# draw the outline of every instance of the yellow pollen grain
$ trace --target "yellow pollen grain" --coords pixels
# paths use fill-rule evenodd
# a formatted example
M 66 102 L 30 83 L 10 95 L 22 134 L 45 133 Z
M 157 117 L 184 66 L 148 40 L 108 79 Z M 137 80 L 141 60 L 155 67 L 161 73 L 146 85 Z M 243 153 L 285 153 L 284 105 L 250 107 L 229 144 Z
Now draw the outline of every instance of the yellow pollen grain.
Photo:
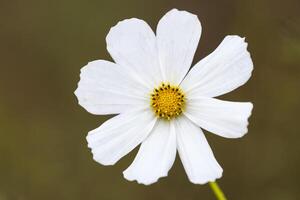
M 170 84 L 166 84 L 162 83 L 158 88 L 154 88 L 153 92 L 151 94 L 151 105 L 155 113 L 159 118 L 163 118 L 169 120 L 181 114 L 184 108 L 185 104 L 185 97 L 183 93 L 178 86 L 171 86 Z

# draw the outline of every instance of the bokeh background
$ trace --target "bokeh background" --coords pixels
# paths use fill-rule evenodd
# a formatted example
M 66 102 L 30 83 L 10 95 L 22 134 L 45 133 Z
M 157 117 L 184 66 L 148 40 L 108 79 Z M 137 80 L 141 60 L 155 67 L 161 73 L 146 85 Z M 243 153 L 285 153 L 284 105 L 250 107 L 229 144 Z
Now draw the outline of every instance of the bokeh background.
M 198 15 L 203 27 L 202 38 L 193 62 L 198 61 L 213 50 L 227 34 L 237 34 L 246 37 L 254 63 L 255 69 L 252 77 L 246 85 L 229 94 L 222 96 L 221 99 L 254 102 L 254 111 L 250 120 L 249 133 L 241 139 L 230 140 L 206 133 L 216 157 L 224 169 L 223 177 L 218 181 L 227 195 L 228 199 L 251 200 L 255 199 L 270 200 L 293 200 L 300 199 L 300 161 L 299 157 L 300 145 L 299 117 L 300 105 L 300 0 L 253 0 L 249 1 L 233 0 L 222 1 L 188 0 L 148 0 L 105 1 L 99 0 L 82 1 L 76 0 L 0 0 L 0 7 L 0 133 L 0 200 L 107 199 L 142 200 L 162 199 L 171 200 L 216 199 L 207 185 L 194 185 L 189 182 L 178 157 L 168 177 L 148 187 L 123 179 L 122 172 L 131 162 L 136 154 L 136 150 L 111 167 L 104 167 L 93 161 L 85 140 L 88 131 L 97 127 L 111 116 L 93 116 L 79 106 L 73 92 L 77 86 L 80 68 L 89 61 L 97 59 L 112 60 L 106 50 L 105 38 L 110 28 L 122 19 L 134 17 L 143 19 L 149 23 L 154 30 L 159 19 L 172 8 L 187 10 Z

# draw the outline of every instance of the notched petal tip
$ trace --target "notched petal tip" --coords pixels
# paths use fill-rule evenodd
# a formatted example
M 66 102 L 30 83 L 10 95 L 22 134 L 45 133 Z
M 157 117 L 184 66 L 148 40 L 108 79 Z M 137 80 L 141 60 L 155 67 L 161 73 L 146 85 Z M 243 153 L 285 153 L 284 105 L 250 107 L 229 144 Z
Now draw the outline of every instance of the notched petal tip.
M 223 171 L 219 174 L 221 175 L 216 176 L 216 177 L 203 180 L 193 179 L 189 179 L 191 183 L 195 184 L 199 184 L 202 185 L 206 184 L 210 182 L 215 182 L 216 180 L 221 178 L 222 176 Z
M 245 116 L 246 116 L 246 120 L 248 120 L 252 113 L 253 107 L 253 103 L 249 102 L 246 102 L 244 103 L 245 107 L 246 112 L 245 110 L 246 113 Z
M 230 39 L 236 39 L 241 41 L 245 41 L 245 37 L 242 37 L 238 35 L 229 35 L 225 36 L 225 38 Z
M 108 161 L 97 158 L 93 153 L 93 160 L 100 164 L 104 166 L 110 166 L 115 165 L 117 161 Z
M 168 176 L 168 173 L 163 174 L 158 177 L 157 177 L 150 179 L 146 179 L 148 180 L 138 177 L 130 176 L 130 172 L 129 172 L 125 170 L 124 172 L 123 170 L 123 176 L 126 180 L 130 181 L 134 181 L 138 183 L 138 184 L 149 185 L 153 184 L 159 181 L 159 180 Z
M 144 20 L 136 18 L 127 18 L 129 19 L 124 19 L 118 22 L 116 25 L 112 26 L 108 32 L 107 36 L 106 37 L 106 42 L 108 47 L 111 42 L 111 40 L 110 40 L 113 35 L 113 33 L 119 29 L 122 29 L 124 25 L 125 26 L 128 26 L 128 24 L 137 23 L 141 23 L 147 26 L 149 25 L 144 21 Z
M 198 16 L 185 10 L 180 10 L 176 8 L 174 8 L 172 9 L 165 14 L 165 15 L 174 14 L 183 14 L 192 16 L 197 18 L 198 20 Z
M 77 89 L 72 93 L 76 96 L 78 105 L 79 105 L 85 110 L 91 114 L 95 115 L 99 115 L 98 114 L 91 106 L 87 106 L 88 99 L 86 98 L 84 94 L 82 94 L 81 89 L 79 87 L 80 82 L 79 81 Z
M 225 41 L 229 44 L 230 42 L 230 46 L 232 46 L 237 45 L 235 46 L 241 45 L 241 47 L 244 47 L 249 54 L 249 52 L 247 50 L 248 44 L 245 39 L 245 37 L 242 37 L 238 35 L 228 35 L 222 40 Z
M 89 149 L 90 147 L 90 151 L 92 155 L 93 160 L 100 164 L 105 166 L 109 166 L 113 165 L 118 161 L 112 160 L 108 160 L 102 157 L 102 158 L 97 157 L 97 152 L 96 154 L 94 147 L 95 149 L 95 144 L 92 144 L 94 139 L 95 138 L 93 138 L 96 133 L 97 132 L 90 131 L 86 137 L 87 145 Z
M 214 175 L 206 176 L 190 177 L 188 177 L 190 182 L 194 184 L 198 184 L 202 185 L 207 184 L 207 183 L 216 181 L 216 180 L 221 178 L 223 175 L 223 169 L 219 164 L 218 167 L 215 171 L 214 169 Z
M 247 134 L 249 130 L 248 127 L 250 123 L 249 122 L 250 116 L 251 118 L 253 108 L 253 104 L 250 102 L 245 102 L 244 104 L 246 108 L 245 108 L 244 127 L 244 131 L 241 132 L 240 135 L 233 137 L 235 139 L 241 138 Z
M 194 21 L 198 24 L 200 28 L 200 32 L 202 32 L 202 26 L 200 21 L 197 15 L 194 14 L 184 10 L 179 10 L 176 8 L 171 9 L 169 12 L 168 11 L 162 19 L 166 17 L 168 17 L 172 15 L 175 15 L 172 17 L 181 17 L 179 18 L 188 17 L 193 18 Z
M 79 88 L 77 87 L 73 93 L 77 98 L 78 101 L 78 97 L 79 93 L 78 95 L 79 91 Z
M 248 108 L 248 112 L 246 116 L 247 126 L 246 125 L 247 131 L 248 133 L 248 130 L 249 120 L 251 116 L 253 111 L 253 107 L 254 107 L 252 102 L 246 102 L 248 103 L 244 103 L 247 104 Z

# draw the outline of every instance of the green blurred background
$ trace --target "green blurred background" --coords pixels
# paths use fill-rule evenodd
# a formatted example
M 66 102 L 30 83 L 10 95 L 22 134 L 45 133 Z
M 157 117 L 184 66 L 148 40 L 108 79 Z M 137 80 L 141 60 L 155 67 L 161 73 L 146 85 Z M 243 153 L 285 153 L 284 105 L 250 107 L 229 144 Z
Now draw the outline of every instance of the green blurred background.
M 79 77 L 80 68 L 89 61 L 97 59 L 112 60 L 106 50 L 105 38 L 110 28 L 122 19 L 134 17 L 145 19 L 154 30 L 158 21 L 168 10 L 174 7 L 195 13 L 202 22 L 203 31 L 199 47 L 195 56 L 194 63 L 202 58 L 214 49 L 227 34 L 236 34 L 246 37 L 253 60 L 255 69 L 252 77 L 246 85 L 229 94 L 222 96 L 222 100 L 251 101 L 255 104 L 253 114 L 250 120 L 249 133 L 241 139 L 229 140 L 210 134 L 206 134 L 217 159 L 224 169 L 223 177 L 218 181 L 230 200 L 251 200 L 255 199 L 270 200 L 293 200 L 300 199 L 300 161 L 299 157 L 300 143 L 299 119 L 300 83 L 300 0 L 261 0 L 243 1 L 239 0 L 217 1 L 213 0 L 149 1 L 144 0 L 110 1 L 92 0 L 88 1 L 68 0 L 0 0 L 0 55 L 1 59 L 0 90 L 0 200 L 104 199 L 147 199 L 185 200 L 194 199 L 215 199 L 207 185 L 194 185 L 189 182 L 178 157 L 168 177 L 150 186 L 139 185 L 135 182 L 129 182 L 122 177 L 122 172 L 133 160 L 136 150 L 112 167 L 104 167 L 93 161 L 85 140 L 87 132 L 97 127 L 111 116 L 93 116 L 79 106 L 73 92 L 76 88 Z

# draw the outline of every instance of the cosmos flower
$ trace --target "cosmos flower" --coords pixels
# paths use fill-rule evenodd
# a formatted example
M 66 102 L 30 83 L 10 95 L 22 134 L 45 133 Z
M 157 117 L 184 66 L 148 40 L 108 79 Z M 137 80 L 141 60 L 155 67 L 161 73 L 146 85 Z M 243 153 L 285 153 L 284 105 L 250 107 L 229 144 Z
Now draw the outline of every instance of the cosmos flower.
M 80 79 L 77 90 L 75 92 L 81 106 L 91 113 L 97 115 L 118 114 L 104 123 L 98 128 L 89 132 L 87 137 L 88 145 L 92 152 L 94 160 L 104 165 L 113 165 L 124 156 L 141 144 L 138 152 L 133 162 L 123 173 L 124 177 L 130 181 L 135 180 L 140 183 L 148 185 L 167 175 L 174 162 L 177 150 L 190 182 L 197 184 L 203 184 L 221 177 L 223 171 L 215 158 L 202 130 L 203 129 L 220 136 L 227 138 L 238 138 L 247 133 L 248 118 L 251 114 L 252 104 L 247 102 L 233 102 L 221 100 L 214 98 L 231 91 L 242 85 L 250 78 L 253 68 L 253 64 L 244 39 L 238 36 L 226 36 L 218 47 L 210 54 L 190 69 L 191 65 L 201 34 L 201 25 L 197 17 L 189 12 L 173 9 L 164 15 L 157 25 L 156 35 L 145 21 L 135 18 L 123 20 L 111 28 L 106 38 L 107 48 L 115 63 L 103 60 L 99 60 L 91 62 L 81 69 Z

